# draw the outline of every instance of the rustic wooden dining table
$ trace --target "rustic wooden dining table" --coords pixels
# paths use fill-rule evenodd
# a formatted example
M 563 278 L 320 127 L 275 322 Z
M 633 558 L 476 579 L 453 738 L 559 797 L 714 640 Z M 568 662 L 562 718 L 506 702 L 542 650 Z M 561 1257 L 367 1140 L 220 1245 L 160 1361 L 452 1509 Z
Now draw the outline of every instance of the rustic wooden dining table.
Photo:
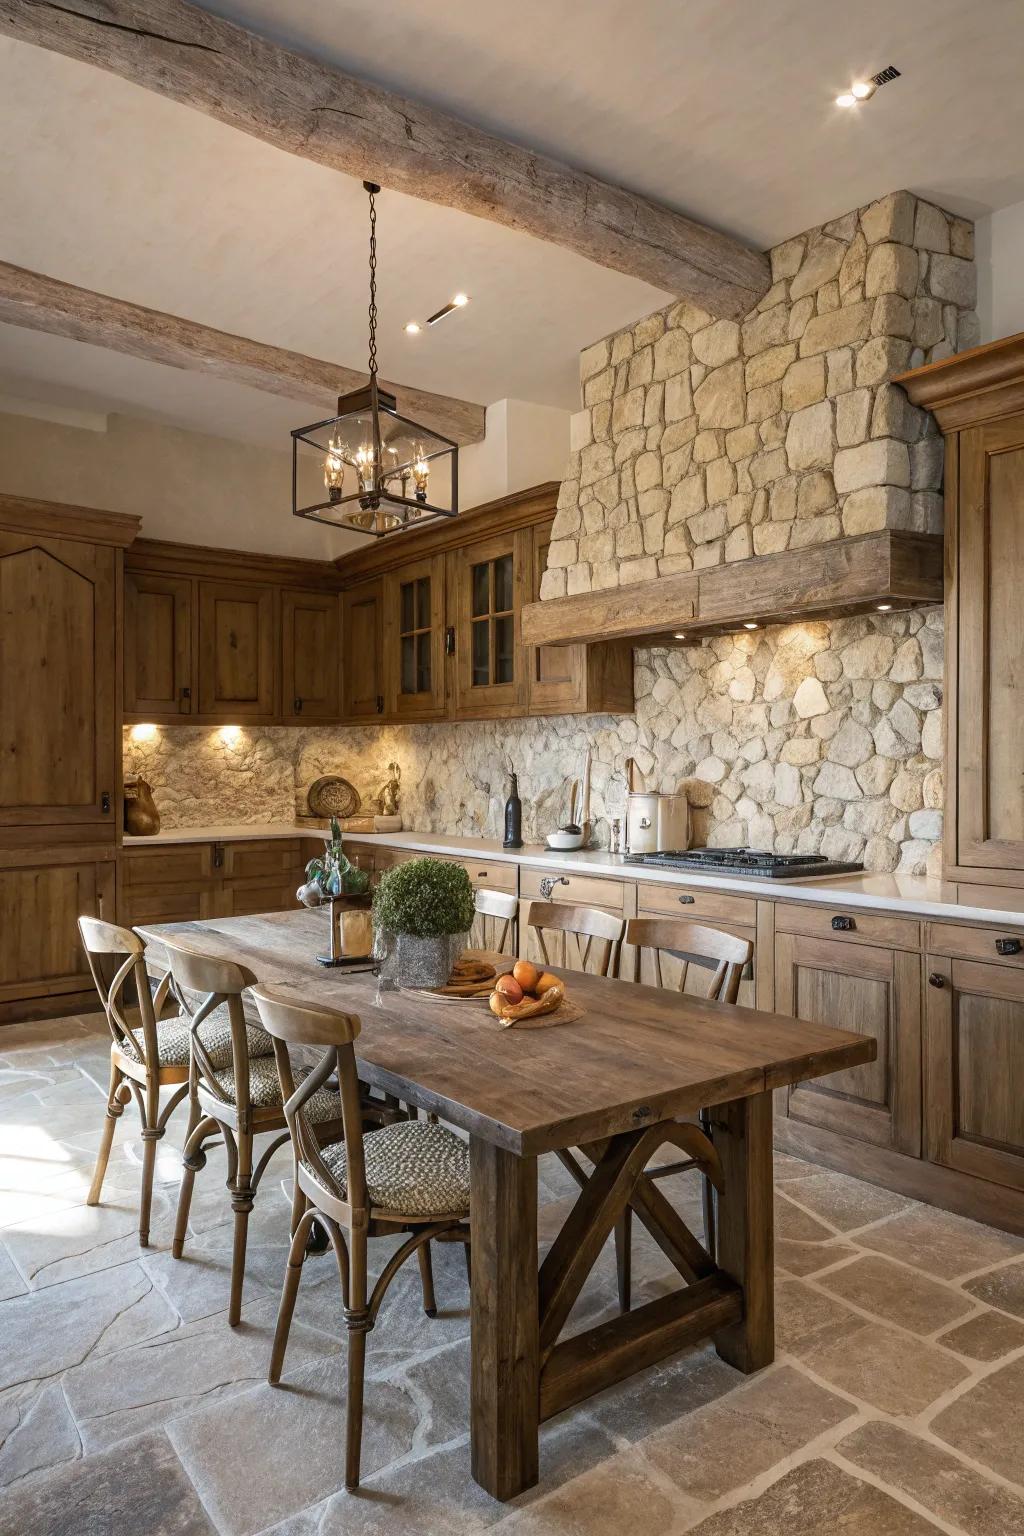
M 427 1001 L 413 993 L 391 991 L 377 1006 L 377 980 L 370 972 L 322 968 L 314 957 L 327 949 L 327 915 L 305 911 L 139 926 L 151 964 L 161 967 L 161 938 L 243 964 L 261 981 L 286 984 L 300 997 L 359 1015 L 363 1027 L 355 1045 L 362 1080 L 465 1131 L 470 1145 L 472 1251 L 470 1428 L 473 1478 L 495 1498 L 506 1500 L 537 1482 L 540 1422 L 609 1385 L 709 1335 L 721 1357 L 748 1374 L 771 1363 L 774 1352 L 772 1090 L 874 1059 L 874 1039 L 758 1010 L 706 1001 L 630 982 L 563 972 L 570 995 L 584 1012 L 575 1023 L 532 1029 L 502 1028 L 485 1007 L 461 1000 Z M 627 1204 L 680 1274 L 681 1288 L 563 1340 L 560 1335 L 582 1286 Z M 717 1185 L 718 1235 L 713 1258 L 642 1169 L 666 1141 L 684 1149 Z M 582 1148 L 588 1177 L 552 1246 L 538 1266 L 538 1155 Z M 710 1137 L 692 1120 L 709 1106 Z

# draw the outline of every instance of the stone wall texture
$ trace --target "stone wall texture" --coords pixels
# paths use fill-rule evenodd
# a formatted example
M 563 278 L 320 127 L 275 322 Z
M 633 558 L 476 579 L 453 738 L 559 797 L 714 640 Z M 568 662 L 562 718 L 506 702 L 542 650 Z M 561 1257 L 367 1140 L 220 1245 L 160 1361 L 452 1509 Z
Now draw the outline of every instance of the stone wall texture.
M 977 343 L 973 225 L 905 192 L 898 192 L 772 249 L 773 286 L 742 322 L 716 320 L 687 302 L 677 303 L 586 349 L 581 356 L 582 411 L 574 418 L 573 451 L 561 493 L 541 596 L 549 598 L 645 580 L 886 528 L 941 531 L 942 441 L 930 415 L 910 405 L 892 375 Z
M 542 597 L 592 590 L 891 527 L 940 531 L 942 444 L 932 421 L 889 382 L 893 374 L 977 342 L 972 225 L 899 191 L 772 250 L 773 287 L 755 311 L 739 323 L 716 320 L 683 302 L 587 349 L 581 359 L 583 409 L 574 419 L 573 452 L 561 493 Z M 526 840 L 535 842 L 564 818 L 566 785 L 588 745 L 594 756 L 592 810 L 598 842 L 607 842 L 607 817 L 625 810 L 624 759 L 634 757 L 649 789 L 688 789 L 697 842 L 815 852 L 863 862 L 869 870 L 938 873 L 942 817 L 942 610 L 937 609 L 743 631 L 689 648 L 635 652 L 636 715 L 388 727 L 242 730 L 231 742 L 215 731 L 179 726 L 138 742 L 125 732 L 125 767 L 149 778 L 167 827 L 286 819 L 305 812 L 307 787 L 322 773 L 342 773 L 371 801 L 395 760 L 401 769 L 405 826 L 462 835 L 500 836 L 508 758 L 519 770 Z

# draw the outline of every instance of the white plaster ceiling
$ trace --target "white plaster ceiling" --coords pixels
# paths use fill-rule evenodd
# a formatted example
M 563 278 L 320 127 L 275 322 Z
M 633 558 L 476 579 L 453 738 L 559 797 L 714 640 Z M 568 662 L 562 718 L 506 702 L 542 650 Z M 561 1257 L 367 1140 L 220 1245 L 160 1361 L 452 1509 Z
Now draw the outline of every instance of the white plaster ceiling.
M 861 0 L 846 7 L 814 0 L 570 0 L 521 0 L 515 7 L 490 0 L 394 0 L 377 7 L 344 0 L 206 0 L 209 9 L 655 197 L 764 247 L 903 185 L 970 217 L 1024 198 L 1024 95 L 1019 88 L 1024 29 L 1022 0 Z M 295 158 L 102 71 L 0 38 L 0 258 L 208 324 L 358 367 L 365 356 L 365 195 L 357 182 Z M 387 192 L 380 200 L 381 371 L 419 386 L 487 403 L 508 396 L 571 407 L 577 403 L 576 356 L 582 345 L 656 308 L 666 297 L 647 285 L 496 225 Z M 99 409 L 131 409 L 182 425 L 256 439 L 303 418 L 288 403 L 65 341 L 0 327 L 0 390 Z M 863 107 L 844 114 L 832 100 L 853 78 L 893 63 L 904 75 Z M 414 339 L 403 333 L 461 288 L 473 297 L 467 309 Z

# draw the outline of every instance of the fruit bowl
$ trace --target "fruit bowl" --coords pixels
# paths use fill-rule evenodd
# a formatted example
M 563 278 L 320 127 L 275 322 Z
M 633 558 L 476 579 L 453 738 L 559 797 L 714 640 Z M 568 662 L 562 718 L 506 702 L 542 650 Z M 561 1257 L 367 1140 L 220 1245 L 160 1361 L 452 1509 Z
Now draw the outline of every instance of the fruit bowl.
M 531 961 L 518 959 L 510 971 L 497 978 L 488 1003 L 491 1011 L 502 1024 L 512 1025 L 555 1012 L 565 1001 L 565 987 L 563 982 L 551 972 L 542 970 Z

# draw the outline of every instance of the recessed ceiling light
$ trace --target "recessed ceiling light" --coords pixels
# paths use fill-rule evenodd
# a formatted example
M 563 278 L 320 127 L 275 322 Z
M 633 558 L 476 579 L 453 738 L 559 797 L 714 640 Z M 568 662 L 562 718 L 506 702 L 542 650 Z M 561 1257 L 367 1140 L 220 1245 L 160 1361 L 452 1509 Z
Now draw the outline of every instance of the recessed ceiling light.
M 889 65 L 871 77 L 855 80 L 848 91 L 844 91 L 835 98 L 836 105 L 842 108 L 850 108 L 870 99 L 879 87 L 899 78 L 901 73 L 895 66 Z
M 857 98 L 850 92 L 843 92 L 835 98 L 835 104 L 840 107 L 847 108 L 857 105 Z
M 686 639 L 686 634 L 683 632 L 675 632 L 673 638 L 677 640 L 681 641 Z
M 882 612 L 887 612 L 892 610 L 893 605 L 890 603 L 881 603 L 877 605 L 877 611 Z
M 750 621 L 743 623 L 743 628 L 747 630 L 755 630 L 759 627 L 757 622 Z
M 469 300 L 467 295 L 461 292 L 454 295 L 451 301 L 427 318 L 427 324 L 432 326 L 456 310 L 468 304 Z
M 858 100 L 865 100 L 870 98 L 874 93 L 876 87 L 873 81 L 855 81 L 851 87 L 851 93 Z
M 452 304 L 456 307 L 462 307 L 469 303 L 468 296 L 464 293 L 460 292 L 453 295 Z
M 410 335 L 419 334 L 421 329 L 420 324 L 414 321 L 409 321 L 404 328 L 406 333 Z

